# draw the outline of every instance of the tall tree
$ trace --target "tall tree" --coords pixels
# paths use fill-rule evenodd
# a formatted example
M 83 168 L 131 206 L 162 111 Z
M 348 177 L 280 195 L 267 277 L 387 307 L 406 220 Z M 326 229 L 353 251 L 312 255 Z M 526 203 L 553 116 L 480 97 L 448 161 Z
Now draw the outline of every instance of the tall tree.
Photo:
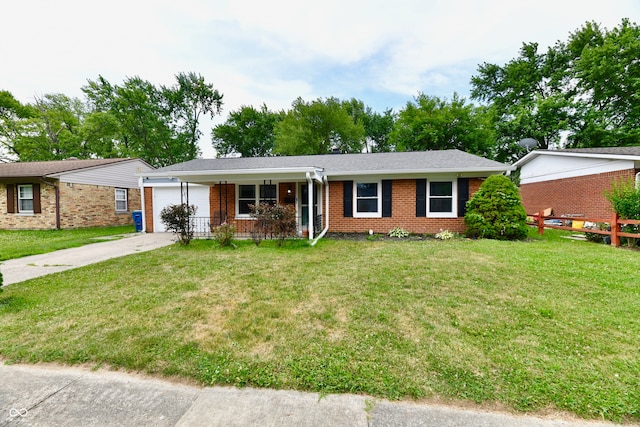
M 453 149 L 457 149 L 484 156 L 493 157 L 494 139 L 491 117 L 485 108 L 477 108 L 455 93 L 451 101 L 423 94 L 419 94 L 398 113 L 398 118 L 392 131 L 389 135 L 389 144 L 398 151 L 415 151 Z
M 385 110 L 383 114 L 375 112 L 360 100 L 353 98 L 350 100 L 342 102 L 343 107 L 353 119 L 356 125 L 360 124 L 364 127 L 365 133 L 365 151 L 382 152 L 391 151 L 392 147 L 388 143 L 388 136 L 394 126 L 395 118 L 391 109 Z
M 36 97 L 35 102 L 31 107 L 32 114 L 26 121 L 29 131 L 24 132 L 14 140 L 14 151 L 19 154 L 19 161 L 61 160 L 70 157 L 87 158 L 91 153 L 91 148 L 86 145 L 81 136 L 81 129 L 86 112 L 86 106 L 80 99 L 67 97 L 63 94 L 48 94 L 41 97 Z
M 588 23 L 570 37 L 568 48 L 581 53 L 575 62 L 573 72 L 579 94 L 576 110 L 579 112 L 569 139 L 570 146 L 575 147 L 640 145 L 640 40 L 640 27 L 624 18 L 620 26 L 603 33 L 596 23 Z
M 217 152 L 218 156 L 226 156 L 236 154 L 246 157 L 253 157 L 268 156 L 272 154 L 275 136 L 274 132 L 276 124 L 284 117 L 284 112 L 275 113 L 268 110 L 264 103 L 259 110 L 251 106 L 243 106 L 239 109 L 230 113 L 225 123 L 215 126 L 212 131 L 212 143 Z
M 31 106 L 20 103 L 10 92 L 4 90 L 0 90 L 0 162 L 9 162 L 19 158 L 19 153 L 14 145 L 22 136 L 27 134 L 34 130 L 30 124 L 28 119 L 35 116 L 36 112 Z
M 570 116 L 572 93 L 566 90 L 571 78 L 566 72 L 570 58 L 560 43 L 548 49 L 546 53 L 539 53 L 538 43 L 524 43 L 520 51 L 520 56 L 512 60 L 502 67 L 494 64 L 485 63 L 479 66 L 478 75 L 472 77 L 472 98 L 490 103 L 496 118 L 497 159 L 504 161 L 515 160 L 526 152 L 517 143 L 523 138 L 535 138 L 540 144 L 540 148 L 546 148 L 560 144 L 563 132 L 569 129 L 568 120 Z
M 118 137 L 114 140 L 113 151 L 125 156 L 138 157 L 155 166 L 163 166 L 196 158 L 199 153 L 198 143 L 201 133 L 198 128 L 199 120 L 202 115 L 208 114 L 212 117 L 221 111 L 223 97 L 199 75 L 190 73 L 176 75 L 178 83 L 171 87 L 157 87 L 149 82 L 138 77 L 127 78 L 122 85 L 112 85 L 100 75 L 96 81 L 89 81 L 83 90 L 92 104 L 95 112 L 111 114 L 119 126 L 113 126 L 113 122 L 106 116 L 94 117 L 94 121 L 99 121 L 108 128 L 110 132 L 119 132 Z
M 162 87 L 163 96 L 167 99 L 172 121 L 172 127 L 173 131 L 185 146 L 190 147 L 191 152 L 199 153 L 198 142 L 202 134 L 199 125 L 201 117 L 206 116 L 212 119 L 222 111 L 223 97 L 211 84 L 206 83 L 203 76 L 192 72 L 188 73 L 179 73 L 176 77 L 177 84 L 171 87 Z
M 638 100 L 640 96 L 640 63 L 638 57 L 640 50 L 640 27 L 624 18 L 619 26 L 610 31 L 603 30 L 597 23 L 589 22 L 570 35 L 567 42 L 558 42 L 544 52 L 540 52 L 536 43 L 524 43 L 520 55 L 503 66 L 485 63 L 480 66 L 477 75 L 472 78 L 472 97 L 490 104 L 496 115 L 496 134 L 501 160 L 514 160 L 526 153 L 517 143 L 522 138 L 535 138 L 543 149 L 564 145 L 571 147 L 640 145 L 640 111 Z
M 336 149 L 344 153 L 353 153 L 362 152 L 364 144 L 365 134 L 364 126 L 360 123 L 356 123 L 338 99 L 333 97 L 324 99 L 307 102 L 298 97 L 292 104 L 292 108 L 276 126 L 275 130 L 274 153 L 284 155 L 326 154 Z

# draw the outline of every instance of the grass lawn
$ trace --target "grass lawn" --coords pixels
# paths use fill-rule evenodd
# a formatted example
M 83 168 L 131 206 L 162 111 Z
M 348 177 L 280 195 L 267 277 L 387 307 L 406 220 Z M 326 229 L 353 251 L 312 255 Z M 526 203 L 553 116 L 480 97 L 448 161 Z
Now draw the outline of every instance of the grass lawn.
M 524 242 L 470 241 L 349 241 L 321 240 L 315 248 L 298 243 L 279 248 L 267 241 L 259 248 L 249 241 L 239 242 L 236 249 L 218 248 L 213 241 L 195 241 L 187 247 L 176 245 L 8 286 L 0 296 L 0 357 L 9 362 L 84 364 L 140 371 L 161 376 L 187 378 L 206 385 L 221 384 L 307 390 L 325 393 L 357 392 L 391 399 L 410 398 L 449 402 L 468 402 L 523 411 L 568 411 L 585 418 L 638 422 L 640 418 L 640 252 L 558 238 L 559 233 L 550 230 L 543 238 Z
M 0 261 L 4 260 L 45 253 L 67 248 L 80 246 L 100 241 L 101 238 L 109 238 L 119 234 L 132 233 L 136 230 L 132 224 L 128 226 L 87 228 L 64 230 L 0 230 Z

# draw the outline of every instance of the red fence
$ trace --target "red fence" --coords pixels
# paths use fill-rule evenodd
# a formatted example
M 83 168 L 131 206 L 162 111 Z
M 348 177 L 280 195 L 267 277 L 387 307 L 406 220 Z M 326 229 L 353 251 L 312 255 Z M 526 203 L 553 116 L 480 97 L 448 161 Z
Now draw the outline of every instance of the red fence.
M 533 217 L 534 221 L 528 224 L 537 226 L 539 235 L 543 235 L 545 228 L 550 228 L 606 235 L 611 235 L 611 244 L 614 246 L 620 246 L 620 238 L 624 237 L 640 239 L 640 233 L 628 233 L 622 231 L 622 226 L 627 225 L 640 225 L 640 220 L 626 220 L 620 219 L 616 213 L 610 218 L 606 219 L 600 218 L 589 218 L 573 216 L 569 217 L 565 216 L 545 216 L 543 211 L 528 216 Z M 601 224 L 605 223 L 610 225 L 610 229 L 603 230 L 598 228 L 584 228 L 585 223 Z M 582 227 L 575 227 L 573 222 L 582 222 Z M 548 220 L 559 220 L 562 225 L 555 224 Z M 566 223 L 572 223 L 569 225 Z

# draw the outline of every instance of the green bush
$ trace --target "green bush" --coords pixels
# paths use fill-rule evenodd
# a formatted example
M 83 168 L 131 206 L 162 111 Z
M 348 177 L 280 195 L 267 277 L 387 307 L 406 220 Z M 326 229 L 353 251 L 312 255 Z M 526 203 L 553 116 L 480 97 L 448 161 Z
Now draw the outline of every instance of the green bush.
M 633 178 L 628 180 L 619 180 L 614 182 L 610 191 L 606 192 L 605 196 L 610 202 L 614 210 L 621 219 L 640 219 L 640 187 L 636 188 Z M 638 233 L 638 226 L 629 224 L 622 228 L 622 232 L 633 233 Z M 630 246 L 635 246 L 637 242 L 635 238 L 622 238 Z
M 215 228 L 213 232 L 213 236 L 214 240 L 218 242 L 221 247 L 225 247 L 232 246 L 235 233 L 235 226 L 226 222 Z
M 526 222 L 526 215 L 518 189 L 514 183 L 507 177 L 502 175 L 493 175 L 486 179 L 479 189 L 467 203 L 467 212 L 464 218 L 467 237 L 476 238 L 485 238 L 501 240 L 521 240 L 526 238 L 528 233 Z
M 260 244 L 263 238 L 270 237 L 278 241 L 278 246 L 281 246 L 286 238 L 292 237 L 296 237 L 297 228 L 295 207 L 291 205 L 271 205 L 267 203 L 261 203 L 258 205 L 250 205 L 251 212 L 251 216 L 256 219 L 252 233 L 252 238 L 256 246 Z
M 197 208 L 193 205 L 188 205 L 184 203 L 177 205 L 169 205 L 162 209 L 160 214 L 160 218 L 167 230 L 173 232 L 177 237 L 181 245 L 188 245 L 193 238 L 194 234 L 194 224 L 191 219 L 194 215 Z

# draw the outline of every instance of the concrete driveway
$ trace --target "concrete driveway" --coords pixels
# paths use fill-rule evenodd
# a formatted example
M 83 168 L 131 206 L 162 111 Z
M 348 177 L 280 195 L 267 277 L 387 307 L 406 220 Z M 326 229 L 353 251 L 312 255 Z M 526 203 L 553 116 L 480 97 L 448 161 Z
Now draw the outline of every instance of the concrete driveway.
M 5 286 L 45 275 L 79 267 L 113 258 L 151 250 L 170 245 L 176 240 L 172 233 L 137 233 L 124 235 L 119 239 L 99 242 L 75 248 L 71 248 L 43 254 L 8 260 L 0 263 L 0 272 L 2 272 Z

